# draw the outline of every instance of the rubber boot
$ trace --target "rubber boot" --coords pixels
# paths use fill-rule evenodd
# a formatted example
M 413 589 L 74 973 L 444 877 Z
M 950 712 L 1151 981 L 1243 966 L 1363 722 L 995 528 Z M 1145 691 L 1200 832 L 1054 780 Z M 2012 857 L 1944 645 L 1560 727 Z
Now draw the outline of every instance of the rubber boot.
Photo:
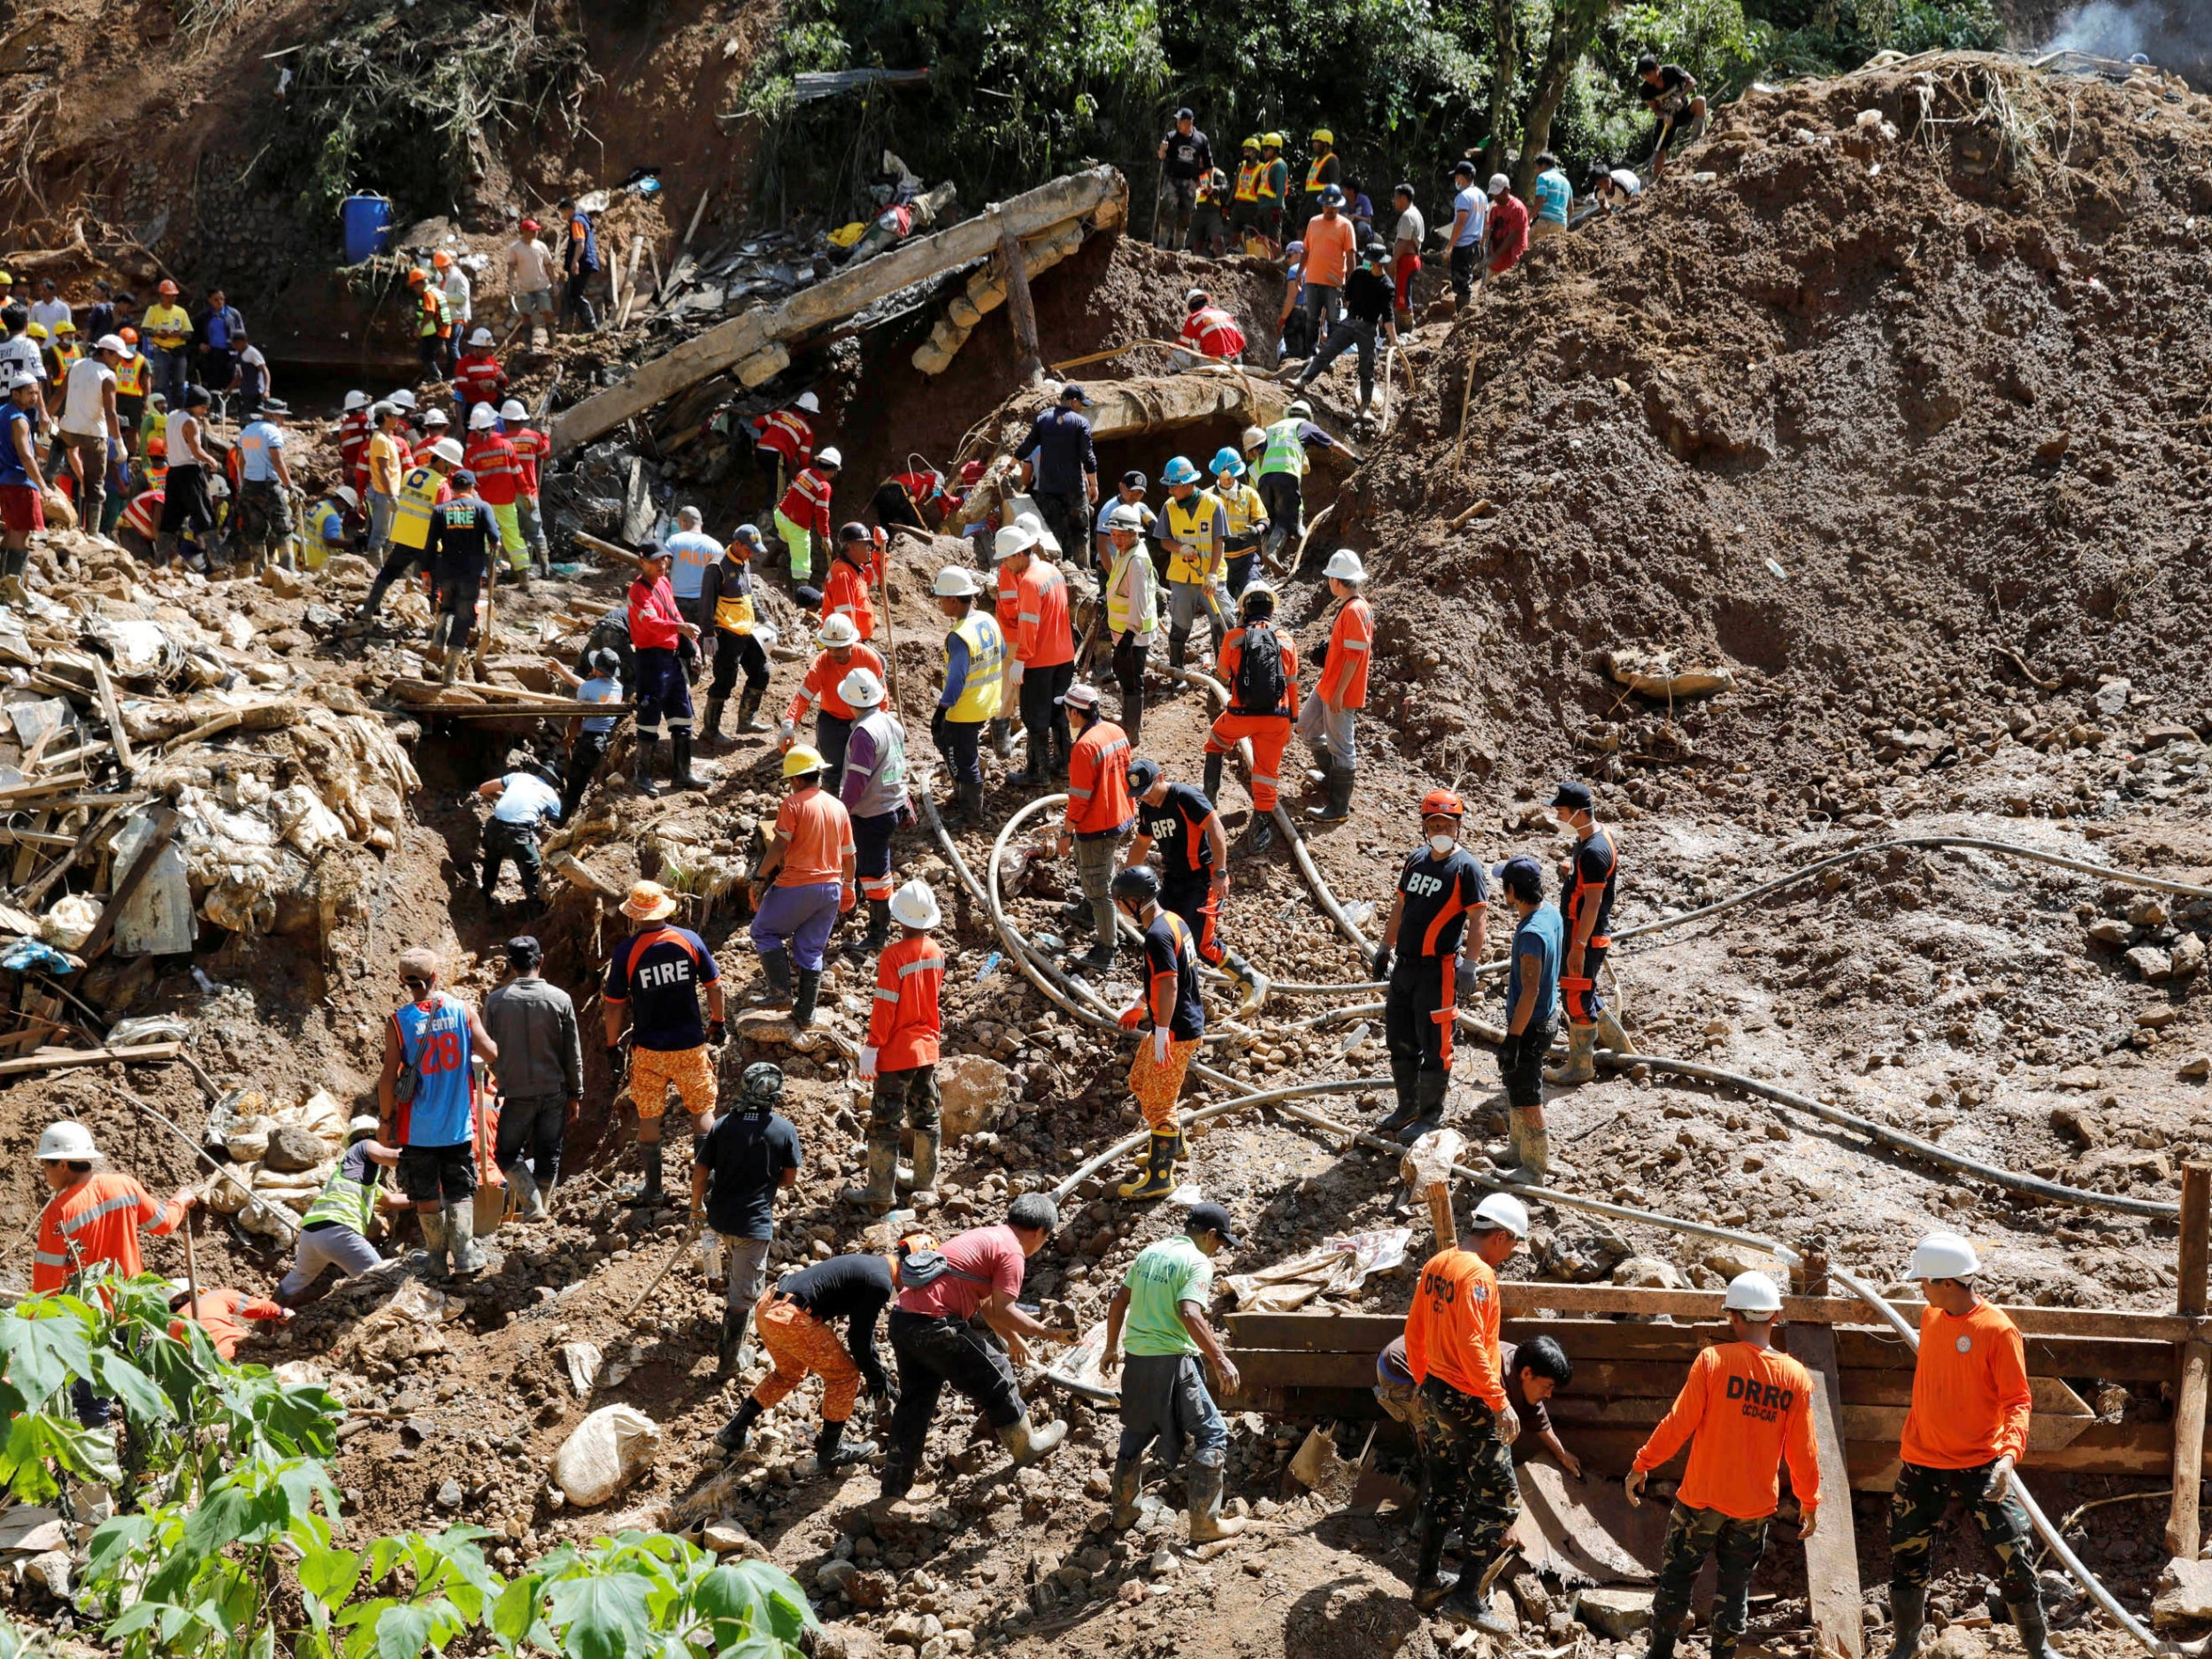
M 941 1144 L 941 1131 L 938 1127 L 916 1131 L 912 1164 L 912 1185 L 909 1201 L 918 1210 L 933 1209 L 939 1201 L 936 1186 Z
M 456 679 L 464 654 L 460 647 L 449 645 L 444 653 L 440 672 L 440 683 L 450 686 Z
M 639 1149 L 644 1178 L 639 1192 L 628 1201 L 629 1208 L 646 1208 L 658 1205 L 663 1200 L 664 1142 L 657 1141 L 640 1143 Z
M 1168 664 L 1171 672 L 1179 672 L 1185 669 L 1187 651 L 1188 634 L 1176 632 L 1171 629 L 1169 635 Z
M 767 1000 L 771 1004 L 788 1006 L 792 1003 L 794 989 L 791 960 L 787 949 L 780 949 L 761 954 L 760 961 L 767 993 Z
M 1202 785 L 1202 791 L 1210 803 L 1218 804 L 1225 755 L 1210 752 L 1205 756 Z
M 1255 804 L 1248 823 L 1245 841 L 1245 850 L 1255 855 L 1264 853 L 1272 844 L 1275 833 L 1271 819 L 1271 810 L 1263 810 Z
M 858 1441 L 849 1446 L 841 1443 L 846 1424 L 842 1421 L 825 1421 L 818 1431 L 814 1448 L 818 1471 L 826 1473 L 866 1461 L 876 1454 L 878 1448 L 873 1440 Z
M 744 1449 L 753 1425 L 764 1412 L 757 1401 L 749 1396 L 741 1402 L 735 1414 L 714 1436 L 715 1444 L 733 1459 Z
M 984 802 L 985 786 L 980 780 L 963 783 L 960 787 L 962 803 L 971 823 L 980 824 L 984 821 Z
M 530 1221 L 549 1219 L 551 1214 L 548 1201 L 549 1184 L 539 1182 L 534 1172 L 519 1164 L 517 1168 L 528 1179 L 524 1191 L 523 1203 L 519 1214 L 520 1220 Z
M 1170 1141 L 1170 1157 L 1171 1163 L 1187 1162 L 1189 1156 L 1187 1139 L 1179 1122 L 1171 1117 L 1160 1132 Z
M 1474 1572 L 1471 1562 L 1464 1563 L 1455 1591 L 1436 1608 L 1437 1612 L 1455 1624 L 1472 1628 L 1500 1640 L 1514 1637 L 1516 1630 L 1489 1605 L 1487 1591 L 1482 1581 L 1484 1575 Z
M 1015 1423 L 996 1431 L 997 1438 L 1018 1468 L 1029 1466 L 1040 1461 L 1060 1445 L 1069 1432 L 1065 1421 L 1054 1421 L 1041 1428 L 1033 1427 L 1025 1411 Z
M 878 952 L 886 948 L 888 942 L 889 910 L 888 900 L 870 899 L 868 902 L 869 922 L 867 933 L 858 944 L 862 952 Z
M 1597 1027 L 1594 1025 L 1571 1025 L 1569 1030 L 1569 1056 L 1560 1067 L 1544 1069 L 1543 1076 L 1546 1082 L 1559 1086 L 1576 1085 L 1593 1080 L 1595 1075 L 1594 1056 Z
M 718 1362 L 715 1374 L 718 1377 L 727 1377 L 738 1371 L 741 1366 L 744 1339 L 750 1317 L 750 1309 L 725 1307 L 718 1345 Z
M 1632 1049 L 1624 1028 L 1610 1009 L 1601 1007 L 1595 1012 L 1595 1033 L 1597 1048 L 1618 1054 L 1632 1053 Z
M 1244 1519 L 1222 1516 L 1224 1471 L 1222 1465 L 1194 1465 L 1187 1477 L 1189 1540 L 1194 1545 L 1237 1536 L 1248 1525 Z
M 993 752 L 1002 761 L 1010 760 L 1013 749 L 1012 724 L 1010 718 L 997 718 L 989 722 L 987 736 Z
M 365 627 L 375 620 L 390 584 L 380 580 L 373 584 L 352 619 L 358 626 Z
M 488 1257 L 475 1241 L 472 1200 L 464 1200 L 445 1205 L 445 1224 L 450 1245 L 453 1275 L 457 1278 L 472 1278 L 482 1272 L 488 1264 Z
M 534 1177 L 526 1165 L 519 1161 L 503 1171 L 512 1197 L 512 1213 L 518 1218 L 530 1218 L 530 1209 L 534 1205 L 540 1214 L 543 1213 L 542 1199 Z
M 650 797 L 658 795 L 651 776 L 654 765 L 654 752 L 657 746 L 657 740 L 640 735 L 635 741 L 632 782 L 640 795 Z
M 1271 982 L 1239 953 L 1230 952 L 1225 955 L 1221 965 L 1224 972 L 1231 975 L 1240 987 L 1240 1000 L 1235 1017 L 1240 1019 L 1248 1019 L 1256 1015 L 1269 995 Z
M 1136 688 L 1123 691 L 1120 702 L 1120 721 L 1133 753 L 1141 741 L 1142 722 L 1144 702 L 1142 687 L 1141 683 Z
M 1417 1075 L 1415 1086 L 1417 1114 L 1413 1122 L 1399 1132 L 1397 1138 L 1409 1146 L 1441 1125 L 1444 1111 L 1444 1102 L 1448 1084 L 1448 1072 L 1423 1071 Z
M 764 694 L 764 689 L 748 685 L 739 695 L 736 721 L 737 733 L 757 733 L 766 728 L 757 716 Z
M 449 1276 L 450 1240 L 446 1223 L 446 1212 L 441 1209 L 428 1210 L 418 1210 L 417 1214 L 424 1237 L 426 1256 L 426 1274 L 431 1279 L 442 1280 Z
M 701 741 L 710 746 L 718 745 L 725 741 L 720 726 L 727 699 L 720 696 L 710 696 L 706 703 L 703 726 L 700 734 Z
M 895 1126 L 872 1125 L 869 1132 L 866 1182 L 862 1186 L 843 1187 L 839 1194 L 842 1202 L 867 1208 L 878 1216 L 887 1214 L 896 1204 L 895 1179 L 900 1139 Z
M 672 757 L 671 787 L 675 789 L 687 791 L 698 790 L 706 787 L 694 774 L 692 770 L 693 736 L 687 730 L 672 734 Z
M 813 1025 L 816 1011 L 822 971 L 800 968 L 797 972 L 797 988 L 793 1005 L 791 1022 L 795 1029 L 805 1030 Z
M 1673 1659 L 1680 1630 L 1680 1620 L 1671 1620 L 1663 1623 L 1655 1619 L 1650 1628 L 1649 1643 L 1644 1659 Z
M 1173 1141 L 1170 1135 L 1156 1129 L 1150 1133 L 1145 1167 L 1138 1176 L 1117 1187 L 1120 1196 L 1133 1202 L 1144 1202 L 1164 1197 L 1173 1190 Z
M 1442 1572 L 1441 1568 L 1448 1528 L 1440 1523 L 1428 1527 L 1419 1537 L 1416 1575 L 1413 1588 L 1413 1601 L 1417 1609 L 1425 1613 L 1432 1613 L 1452 1594 L 1459 1581 L 1458 1575 Z
M 1419 1110 L 1416 1093 L 1418 1060 L 1393 1055 L 1391 1058 L 1393 1081 L 1397 1102 L 1394 1111 L 1376 1125 L 1374 1133 L 1382 1137 L 1394 1137 L 1416 1120 Z
M 1504 1172 L 1503 1179 L 1540 1184 L 1549 1172 L 1548 1127 L 1533 1121 L 1526 1110 L 1509 1109 L 1515 1166 Z
M 1892 1581 L 1891 1598 L 1893 1633 L 1891 1659 L 1910 1659 L 1919 1647 L 1924 1627 L 1927 1591 L 1925 1586 L 1906 1586 Z
M 1310 810 L 1309 817 L 1317 822 L 1329 823 L 1343 821 L 1349 817 L 1355 774 L 1351 768 L 1332 767 L 1328 772 L 1328 797 L 1325 803 Z
M 2062 1655 L 2049 1645 L 2049 1631 L 2039 1597 L 2028 1603 L 2006 1603 L 2026 1659 L 2062 1659 Z
M 1115 1530 L 1125 1532 L 1135 1525 L 1140 1517 L 1139 1499 L 1141 1488 L 1141 1459 L 1116 1459 L 1109 1494 L 1114 1505 L 1110 1523 Z

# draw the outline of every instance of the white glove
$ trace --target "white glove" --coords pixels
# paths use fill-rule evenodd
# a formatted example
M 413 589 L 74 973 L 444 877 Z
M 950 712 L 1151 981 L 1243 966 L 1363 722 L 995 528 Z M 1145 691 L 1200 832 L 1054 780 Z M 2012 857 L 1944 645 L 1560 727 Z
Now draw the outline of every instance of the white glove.
M 1154 1056 L 1156 1064 L 1164 1064 L 1168 1056 L 1170 1043 L 1170 1033 L 1166 1025 L 1156 1026 L 1153 1033 Z
M 857 1076 L 862 1081 L 873 1081 L 877 1079 L 879 1051 L 874 1046 L 863 1046 L 858 1052 Z
M 795 728 L 793 723 L 787 719 L 779 722 L 777 731 L 780 742 L 787 747 L 795 739 Z

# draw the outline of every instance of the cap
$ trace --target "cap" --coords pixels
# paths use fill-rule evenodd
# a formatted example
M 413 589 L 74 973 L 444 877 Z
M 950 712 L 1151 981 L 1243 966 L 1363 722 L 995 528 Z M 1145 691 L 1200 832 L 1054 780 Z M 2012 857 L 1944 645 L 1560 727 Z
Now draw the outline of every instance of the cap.
M 781 774 L 787 780 L 808 773 L 823 772 L 826 767 L 826 760 L 818 750 L 810 745 L 796 743 L 782 756 Z
M 10 378 L 7 383 L 8 390 L 12 392 L 28 388 L 36 388 L 40 382 L 37 375 L 26 372 L 19 372 Z
M 747 1067 L 741 1077 L 740 1090 L 741 1103 L 765 1105 L 779 1100 L 785 1086 L 782 1070 L 772 1062 L 757 1061 Z
M 1576 810 L 1587 811 L 1594 809 L 1594 796 L 1588 785 L 1575 780 L 1568 780 L 1560 784 L 1550 804 L 1555 808 L 1564 807 Z
M 477 481 L 475 474 L 472 470 L 463 467 L 450 474 L 449 483 L 456 491 L 465 492 L 473 489 Z
M 489 430 L 495 425 L 498 418 L 489 403 L 480 403 L 473 405 L 469 414 L 468 426 L 472 431 Z
M 506 941 L 503 948 L 504 954 L 510 961 L 519 966 L 534 966 L 542 959 L 543 950 L 541 941 L 534 935 L 517 935 Z
M 1232 1248 L 1240 1247 L 1243 1241 L 1234 1230 L 1233 1220 L 1226 1208 L 1219 1203 L 1209 1202 L 1194 1205 L 1188 1212 L 1185 1229 L 1187 1233 L 1213 1233 L 1219 1235 L 1225 1244 Z
M 1120 482 L 1123 487 L 1141 490 L 1148 487 L 1148 477 L 1142 471 L 1131 469 L 1125 472 L 1121 476 Z
M 1127 772 L 1127 786 L 1133 795 L 1144 794 L 1156 784 L 1162 772 L 1159 763 L 1148 757 L 1141 757 L 1132 761 Z
M 834 447 L 826 447 L 816 453 L 815 461 L 818 465 L 841 470 L 842 463 L 841 452 Z
M 1501 173 L 1493 175 L 1489 180 L 1486 188 L 1488 194 L 1494 198 L 1502 196 L 1510 191 L 1510 181 L 1507 174 Z
M 1100 702 L 1100 694 L 1096 687 L 1087 683 L 1079 682 L 1071 686 L 1065 693 L 1056 698 L 1056 702 L 1071 710 L 1087 710 L 1098 708 Z
M 1093 405 L 1093 401 L 1079 385 L 1070 383 L 1063 387 L 1058 402 L 1063 403 L 1076 403 L 1087 407 Z
M 1039 539 L 1033 532 L 1018 523 L 1000 528 L 994 536 L 993 557 L 995 562 L 1030 552 L 1038 545 Z
M 1179 121 L 1194 119 L 1194 112 L 1190 107 L 1179 107 L 1175 112 L 1174 119 Z
M 1542 877 L 1540 864 L 1532 855 L 1518 854 L 1497 864 L 1493 872 L 1506 892 L 1527 902 L 1540 902 L 1542 896 Z
M 1455 165 L 1451 171 L 1452 177 L 1464 177 L 1471 180 L 1476 176 L 1477 170 L 1472 163 L 1463 160 Z
M 757 526 L 749 523 L 739 525 L 731 535 L 731 545 L 741 545 L 753 551 L 764 551 L 764 544 L 762 534 Z
M 534 218 L 526 218 L 519 220 L 518 228 L 526 233 L 535 233 L 542 228 L 541 223 Z
M 508 421 L 526 421 L 528 418 L 528 411 L 518 399 L 510 398 L 503 403 L 498 412 L 501 419 Z
M 94 345 L 95 351 L 111 351 L 121 356 L 128 356 L 129 349 L 119 336 L 113 334 L 101 335 Z

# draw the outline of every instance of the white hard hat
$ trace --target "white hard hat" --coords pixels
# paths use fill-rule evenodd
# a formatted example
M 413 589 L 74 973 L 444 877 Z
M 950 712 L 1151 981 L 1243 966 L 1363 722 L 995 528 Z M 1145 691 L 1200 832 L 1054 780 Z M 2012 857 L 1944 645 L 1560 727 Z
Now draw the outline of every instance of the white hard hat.
M 343 403 L 343 410 L 348 412 L 365 407 L 370 400 L 365 393 L 357 389 L 348 391 Z
M 1045 527 L 1041 516 L 1033 511 L 1024 511 L 1017 515 L 1015 524 L 1033 533 L 1041 541 Z
M 1257 426 L 1245 428 L 1241 435 L 1240 447 L 1247 451 L 1265 442 L 1267 434 L 1264 429 Z
M 423 412 L 420 422 L 426 428 L 444 426 L 449 424 L 449 418 L 443 410 L 434 407 Z
M 857 666 L 849 672 L 841 682 L 837 689 L 839 699 L 854 707 L 873 707 L 881 703 L 885 695 L 884 687 L 875 673 L 864 666 Z
M 346 1135 L 349 1143 L 365 1138 L 372 1138 L 380 1132 L 380 1122 L 373 1113 L 365 1113 L 353 1117 L 348 1123 Z
M 111 352 L 119 356 L 127 357 L 132 355 L 132 348 L 126 344 L 119 335 L 111 333 L 101 335 L 94 344 L 95 352 Z
M 1340 548 L 1332 556 L 1325 570 L 1325 577 L 1356 583 L 1365 580 L 1363 565 L 1356 552 L 1348 549 Z
M 403 388 L 394 391 L 387 401 L 400 408 L 411 411 L 419 405 L 416 396 L 411 388 Z
M 1485 1226 L 1509 1231 L 1517 1238 L 1525 1239 L 1529 1231 L 1530 1220 L 1526 1208 L 1520 1200 L 1509 1194 L 1494 1193 L 1483 1200 L 1474 1211 L 1473 1221 L 1478 1228 Z
M 1124 503 L 1114 507 L 1108 515 L 1109 530 L 1122 529 L 1141 533 L 1143 526 L 1143 514 L 1136 505 Z
M 488 328 L 478 326 L 470 336 L 469 343 L 473 346 L 478 345 L 490 345 L 494 343 L 494 336 Z
M 810 414 L 818 412 L 819 405 L 815 394 L 810 391 L 802 393 L 795 401 L 795 407 L 803 411 Z
M 523 421 L 528 419 L 528 411 L 518 399 L 508 398 L 502 405 L 499 411 L 500 419 L 510 421 Z
M 1754 1271 L 1738 1274 L 1728 1285 L 1724 1300 L 1724 1310 L 1738 1311 L 1762 1319 L 1772 1317 L 1780 1312 L 1781 1294 L 1773 1281 L 1766 1274 Z
M 840 648 L 859 643 L 858 627 L 850 616 L 841 612 L 827 618 L 815 634 L 817 643 L 825 648 Z
M 489 403 L 479 403 L 472 407 L 468 423 L 471 431 L 490 430 L 496 423 L 497 418 Z
M 816 457 L 818 463 L 834 467 L 842 467 L 842 457 L 839 450 L 833 447 L 826 447 L 818 452 Z
M 1909 1280 L 1962 1279 L 1976 1277 L 1979 1270 L 1978 1256 L 1971 1242 L 1962 1235 L 1938 1230 L 1924 1236 L 1914 1250 L 1905 1278 Z
M 440 440 L 431 447 L 430 453 L 435 457 L 444 461 L 450 466 L 457 468 L 463 465 L 465 457 L 463 447 L 457 440 L 449 437 Z
M 62 1119 L 49 1125 L 41 1137 L 36 1156 L 40 1161 L 90 1162 L 99 1156 L 89 1132 L 81 1122 Z
M 974 574 L 963 566 L 949 565 L 939 571 L 933 585 L 933 593 L 935 596 L 973 597 L 979 590 Z
M 894 895 L 889 902 L 891 917 L 903 926 L 924 929 L 934 928 L 941 924 L 941 911 L 930 887 L 919 877 L 904 883 Z
M 340 485 L 332 491 L 333 498 L 343 503 L 349 511 L 358 511 L 360 508 L 359 497 L 351 486 Z
M 994 541 L 994 562 L 1031 551 L 1038 545 L 1038 536 L 1018 520 L 1016 524 L 1001 528 L 995 534 Z

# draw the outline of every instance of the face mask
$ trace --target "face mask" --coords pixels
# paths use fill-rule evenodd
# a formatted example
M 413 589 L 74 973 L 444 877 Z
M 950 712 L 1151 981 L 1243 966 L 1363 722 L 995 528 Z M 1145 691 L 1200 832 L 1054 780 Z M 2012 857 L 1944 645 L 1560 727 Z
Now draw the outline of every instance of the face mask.
M 1448 856 L 1456 845 L 1455 837 L 1448 834 L 1438 833 L 1428 837 L 1429 849 L 1435 856 L 1441 858 Z

